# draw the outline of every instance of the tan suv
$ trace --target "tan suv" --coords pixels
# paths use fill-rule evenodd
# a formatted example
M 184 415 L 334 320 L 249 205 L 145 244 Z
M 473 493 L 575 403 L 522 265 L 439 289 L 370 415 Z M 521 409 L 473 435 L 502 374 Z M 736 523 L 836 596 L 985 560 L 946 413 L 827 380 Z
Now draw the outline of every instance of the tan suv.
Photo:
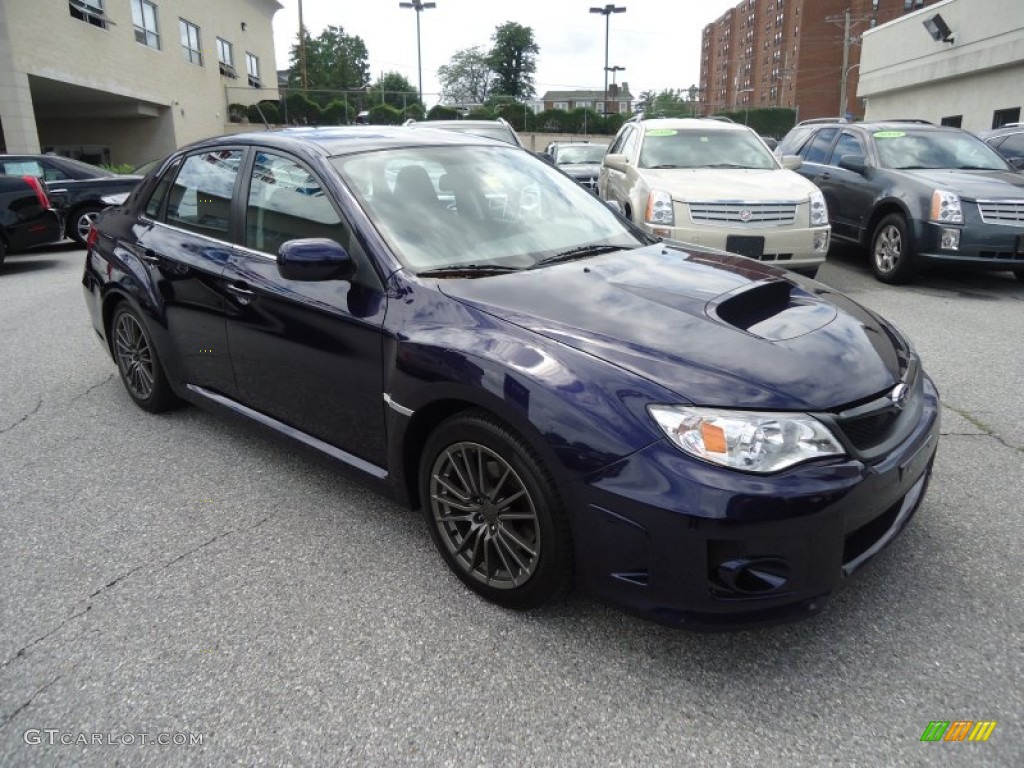
M 777 159 L 755 132 L 743 125 L 707 118 L 635 119 L 624 124 L 603 160 L 598 182 L 599 196 L 622 206 L 625 215 L 654 234 L 675 240 L 726 250 L 813 276 L 825 259 L 831 237 L 825 200 L 816 186 L 791 170 L 801 164 L 798 158 Z

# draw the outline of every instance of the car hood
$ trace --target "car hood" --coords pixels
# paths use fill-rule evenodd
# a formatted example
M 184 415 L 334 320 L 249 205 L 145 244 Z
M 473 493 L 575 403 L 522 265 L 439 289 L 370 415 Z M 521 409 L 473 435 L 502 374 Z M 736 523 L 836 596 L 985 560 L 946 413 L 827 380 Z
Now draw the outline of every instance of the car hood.
M 643 169 L 639 171 L 650 187 L 667 190 L 676 202 L 702 201 L 806 201 L 814 187 L 812 183 L 795 172 L 784 169 L 699 169 Z
M 528 330 L 583 351 L 654 382 L 694 404 L 784 410 L 831 410 L 890 390 L 900 379 L 901 357 L 886 326 L 854 302 L 813 281 L 791 279 L 786 272 L 736 256 L 658 245 L 542 268 L 480 279 L 442 280 L 438 286 L 448 296 Z
M 995 198 L 1024 198 L 1024 174 L 1015 172 L 991 170 L 987 171 L 948 169 L 922 169 L 901 171 L 927 185 L 951 190 L 965 199 L 971 200 Z

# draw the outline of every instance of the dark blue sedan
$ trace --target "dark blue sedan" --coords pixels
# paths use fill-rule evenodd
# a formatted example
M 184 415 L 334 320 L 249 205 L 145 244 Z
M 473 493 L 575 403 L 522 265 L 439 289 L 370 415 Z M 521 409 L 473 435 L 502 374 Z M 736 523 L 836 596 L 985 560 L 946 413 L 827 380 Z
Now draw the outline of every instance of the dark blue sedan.
M 654 240 L 568 178 L 526 151 L 483 138 L 440 131 L 358 128 L 233 135 L 185 147 L 157 166 L 123 205 L 105 212 L 91 237 L 83 283 L 93 324 L 133 400 L 146 411 L 163 411 L 183 401 L 226 409 L 333 457 L 386 494 L 424 512 L 429 532 L 447 564 L 470 589 L 503 606 L 530 609 L 577 589 L 661 622 L 684 627 L 745 626 L 814 613 L 842 582 L 895 538 L 922 502 L 938 443 L 938 396 L 909 341 L 876 314 L 815 282 L 745 258 Z

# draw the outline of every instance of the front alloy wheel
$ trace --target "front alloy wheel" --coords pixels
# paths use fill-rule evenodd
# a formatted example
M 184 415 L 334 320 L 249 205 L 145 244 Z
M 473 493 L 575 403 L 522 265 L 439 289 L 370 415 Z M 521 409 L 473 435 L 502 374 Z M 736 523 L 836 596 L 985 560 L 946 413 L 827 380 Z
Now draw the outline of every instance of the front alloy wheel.
M 872 239 L 872 267 L 876 278 L 882 282 L 893 284 L 908 282 L 914 276 L 914 268 L 912 262 L 912 245 L 906 220 L 899 214 L 889 214 L 880 221 Z
M 421 463 L 420 486 L 426 519 L 433 541 L 449 567 L 468 587 L 487 599 L 505 607 L 520 609 L 536 607 L 568 593 L 571 584 L 572 548 L 567 520 L 555 485 L 536 453 L 521 437 L 491 415 L 476 411 L 455 415 L 437 427 L 425 445 Z

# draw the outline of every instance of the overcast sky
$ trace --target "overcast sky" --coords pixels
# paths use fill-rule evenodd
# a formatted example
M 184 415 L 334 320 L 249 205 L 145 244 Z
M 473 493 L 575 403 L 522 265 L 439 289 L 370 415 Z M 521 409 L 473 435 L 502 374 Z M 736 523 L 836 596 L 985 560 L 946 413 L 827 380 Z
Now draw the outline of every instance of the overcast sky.
M 539 50 L 535 83 L 538 97 L 548 90 L 602 89 L 604 73 L 605 16 L 589 13 L 590 6 L 602 7 L 607 3 L 578 0 L 435 0 L 437 7 L 420 13 L 424 99 L 428 107 L 437 102 L 440 89 L 435 72 L 457 51 L 477 45 L 488 50 L 494 29 L 509 20 L 532 28 Z M 615 75 L 617 83 L 628 82 L 634 97 L 644 90 L 687 87 L 699 82 L 701 30 L 739 0 L 622 0 L 615 4 L 628 10 L 610 17 L 609 66 L 626 67 Z M 312 36 L 316 36 L 328 25 L 342 26 L 347 34 L 361 36 L 368 50 L 371 79 L 376 80 L 383 72 L 396 71 L 417 85 L 416 12 L 399 7 L 399 0 L 303 0 L 304 23 Z M 297 40 L 299 0 L 279 0 L 285 8 L 275 15 L 274 29 L 278 69 L 287 69 L 290 46 Z

